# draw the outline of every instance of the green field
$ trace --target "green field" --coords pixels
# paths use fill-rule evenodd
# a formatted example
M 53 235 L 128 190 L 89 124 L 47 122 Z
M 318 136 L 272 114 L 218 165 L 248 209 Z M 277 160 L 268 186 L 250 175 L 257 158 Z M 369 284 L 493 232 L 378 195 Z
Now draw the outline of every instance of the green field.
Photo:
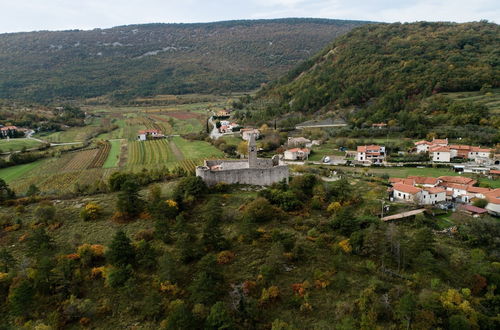
M 6 168 L 2 169 L 0 169 L 0 178 L 4 180 L 8 183 L 9 183 L 15 180 L 23 177 L 24 175 L 33 170 L 40 165 L 44 161 L 42 160 L 38 160 L 38 161 L 26 164 L 19 165 Z
M 189 141 L 180 137 L 174 137 L 173 141 L 177 147 L 181 150 L 186 159 L 193 159 L 210 158 L 223 157 L 224 153 L 209 143 L 204 141 Z
M 107 158 L 103 166 L 103 168 L 110 168 L 117 167 L 119 161 L 121 149 L 121 140 L 113 140 L 109 141 L 111 145 L 111 148 Z
M 13 151 L 17 151 L 21 150 L 25 147 L 28 149 L 38 147 L 42 145 L 42 143 L 38 141 L 30 139 L 22 138 L 16 138 L 14 139 L 0 139 L 0 150 L 3 152 L 7 152 L 11 150 Z

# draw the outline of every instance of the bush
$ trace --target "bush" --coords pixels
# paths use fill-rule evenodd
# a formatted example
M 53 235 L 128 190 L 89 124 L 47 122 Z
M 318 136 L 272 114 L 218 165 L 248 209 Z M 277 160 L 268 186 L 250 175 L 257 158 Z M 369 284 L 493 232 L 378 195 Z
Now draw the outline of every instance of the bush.
M 252 221 L 252 222 L 261 223 L 270 221 L 274 219 L 280 219 L 284 218 L 284 212 L 280 209 L 270 204 L 270 203 L 267 199 L 262 197 L 258 197 L 253 201 L 247 204 L 244 210 L 243 214 L 245 218 Z
M 80 213 L 81 218 L 85 221 L 94 221 L 98 219 L 101 214 L 102 210 L 100 206 L 98 204 L 94 203 L 88 203 Z

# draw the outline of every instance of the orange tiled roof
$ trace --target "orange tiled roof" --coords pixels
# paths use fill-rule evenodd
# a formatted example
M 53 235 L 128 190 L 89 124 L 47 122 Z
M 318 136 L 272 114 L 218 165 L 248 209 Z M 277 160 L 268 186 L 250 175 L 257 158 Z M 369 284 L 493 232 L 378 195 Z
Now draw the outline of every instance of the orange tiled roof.
M 450 151 L 449 147 L 443 146 L 436 145 L 438 146 L 433 146 L 430 148 L 430 152 L 448 152 Z
M 377 145 L 366 145 L 364 146 L 358 146 L 357 149 L 358 152 L 367 152 L 367 150 L 374 151 L 380 151 L 381 149 L 381 147 Z
M 432 177 L 412 176 L 408 176 L 408 179 L 410 179 L 414 180 L 416 184 L 430 184 L 434 185 L 438 183 L 440 181 L 436 178 Z
M 459 176 L 441 176 L 437 178 L 441 180 L 445 183 L 455 183 L 468 185 L 472 185 L 476 183 L 477 181 L 473 179 L 465 177 Z
M 484 194 L 488 202 L 495 204 L 500 204 L 500 188 L 497 188 L 485 194 Z
M 308 153 L 311 151 L 307 148 L 293 148 L 286 151 L 293 152 L 301 152 Z
M 432 143 L 428 141 L 424 140 L 419 141 L 414 143 L 416 145 L 420 145 L 424 144 L 431 145 Z
M 445 192 L 447 191 L 444 188 L 440 187 L 428 187 L 430 188 L 425 188 L 423 189 L 427 191 L 431 194 L 435 194 Z
M 394 188 L 394 190 L 400 191 L 405 193 L 414 194 L 415 194 L 421 191 L 421 189 L 419 188 L 414 187 L 414 186 L 401 183 L 397 183 L 393 186 Z

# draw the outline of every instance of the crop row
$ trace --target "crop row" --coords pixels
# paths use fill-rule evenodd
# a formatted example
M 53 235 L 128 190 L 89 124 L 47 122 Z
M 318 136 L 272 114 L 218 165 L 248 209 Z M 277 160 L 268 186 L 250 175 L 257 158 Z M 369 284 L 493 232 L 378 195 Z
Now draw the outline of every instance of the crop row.
M 102 168 L 107 158 L 111 148 L 111 146 L 110 142 L 106 141 L 105 140 L 100 146 L 97 154 L 87 168 Z

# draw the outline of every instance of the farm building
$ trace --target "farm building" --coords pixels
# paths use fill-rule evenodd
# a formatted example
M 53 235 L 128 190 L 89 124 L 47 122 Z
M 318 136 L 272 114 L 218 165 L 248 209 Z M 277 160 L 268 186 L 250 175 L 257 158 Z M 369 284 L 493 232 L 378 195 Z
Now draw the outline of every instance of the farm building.
M 142 130 L 138 131 L 138 140 L 143 141 L 145 141 L 149 139 L 162 138 L 164 137 L 160 130 L 152 129 L 148 129 L 146 130 Z
M 260 131 L 257 129 L 249 128 L 245 128 L 240 130 L 240 134 L 241 134 L 243 140 L 248 141 L 249 141 L 251 136 L 253 135 L 255 139 L 258 139 L 260 136 Z
M 310 150 L 307 148 L 294 148 L 292 149 L 286 150 L 284 153 L 284 159 L 289 160 L 306 160 L 310 154 Z
M 196 166 L 196 175 L 202 178 L 207 185 L 211 186 L 218 183 L 259 185 L 264 186 L 279 182 L 284 180 L 288 183 L 289 169 L 287 165 L 280 165 L 277 154 L 271 159 L 257 158 L 257 148 L 255 140 L 255 135 L 251 133 L 248 145 L 248 160 L 204 160 L 204 166 Z

